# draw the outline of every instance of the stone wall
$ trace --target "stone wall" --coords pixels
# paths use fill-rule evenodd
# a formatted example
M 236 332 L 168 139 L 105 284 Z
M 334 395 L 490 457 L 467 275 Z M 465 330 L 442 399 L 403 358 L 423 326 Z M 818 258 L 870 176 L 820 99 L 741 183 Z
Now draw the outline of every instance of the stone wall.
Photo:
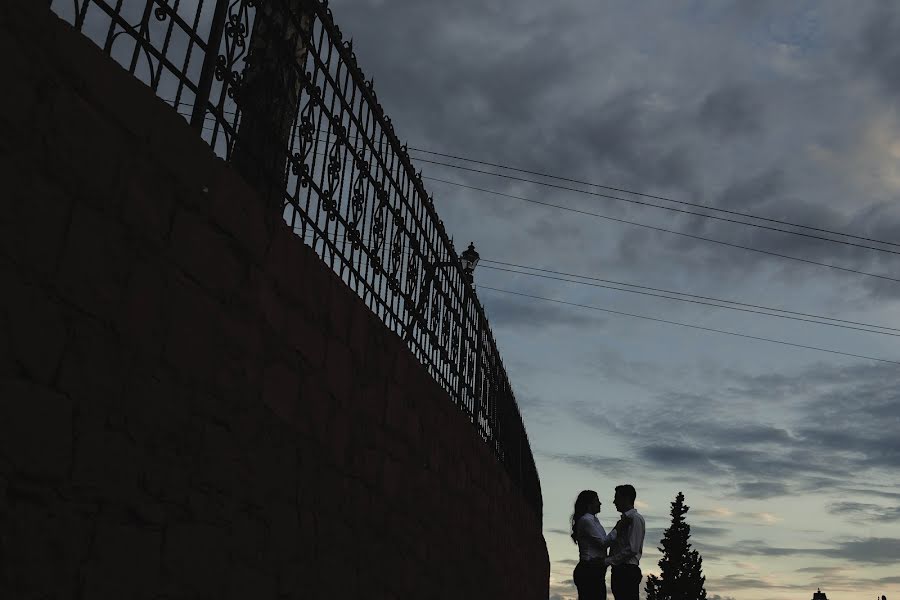
M 3 185 L 0 236 L 0 598 L 230 599 L 307 598 L 547 599 L 549 564 L 540 522 L 468 422 L 394 334 L 282 223 L 267 219 L 256 196 L 169 107 L 36 0 L 6 0 L 0 4 L 0 52 L 6 62 L 0 105 L 0 175 Z

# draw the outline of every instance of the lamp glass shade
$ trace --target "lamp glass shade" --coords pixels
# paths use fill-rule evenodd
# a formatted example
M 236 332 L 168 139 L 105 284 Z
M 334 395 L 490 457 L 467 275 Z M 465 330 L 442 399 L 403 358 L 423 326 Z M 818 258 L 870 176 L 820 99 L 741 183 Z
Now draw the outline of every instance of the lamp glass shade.
M 469 273 L 473 272 L 480 258 L 480 256 L 474 247 L 474 244 L 470 242 L 468 249 L 461 254 L 461 264 L 463 271 Z

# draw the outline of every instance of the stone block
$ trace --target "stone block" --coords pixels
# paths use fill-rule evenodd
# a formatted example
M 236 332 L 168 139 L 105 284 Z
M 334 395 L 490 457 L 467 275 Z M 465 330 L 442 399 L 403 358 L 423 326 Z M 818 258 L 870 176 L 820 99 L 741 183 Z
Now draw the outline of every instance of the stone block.
M 123 133 L 83 98 L 69 88 L 61 87 L 54 96 L 46 114 L 46 121 L 39 122 L 36 134 L 44 141 L 43 161 L 55 167 L 49 171 L 73 197 L 111 215 L 117 213 L 119 197 L 116 193 L 123 160 L 128 154 L 131 145 Z
M 4 30 L 0 37 L 0 54 L 10 57 L 4 82 L 5 91 L 0 96 L 0 120 L 7 139 L 19 143 L 25 142 L 33 130 L 39 101 L 37 90 L 41 81 L 48 74 L 44 58 L 39 56 L 34 48 L 22 44 L 20 39 L 14 33 Z
M 372 426 L 380 426 L 384 423 L 385 411 L 385 384 L 376 376 L 372 377 L 362 381 L 357 380 L 353 393 L 352 409 L 358 412 L 361 417 Z
M 285 423 L 293 426 L 298 419 L 298 406 L 300 399 L 300 378 L 296 370 L 282 364 L 273 364 L 266 367 L 263 374 L 262 398 L 264 403 Z
M 97 525 L 91 558 L 82 566 L 82 572 L 85 598 L 152 598 L 157 586 L 160 575 L 160 557 L 163 539 L 162 532 L 147 530 L 131 524 L 101 520 Z
M 57 504 L 48 507 L 34 506 L 25 499 L 17 497 L 11 504 L 11 509 L 0 514 L 0 526 L 3 532 L 2 541 L 4 560 L 0 561 L 0 591 L 13 594 L 10 598 L 52 598 L 73 597 L 78 584 L 78 570 L 81 561 L 85 559 L 90 546 L 92 525 L 90 520 L 69 510 L 65 505 Z
M 332 272 L 328 271 L 324 278 L 327 282 L 325 287 L 327 295 L 325 299 L 327 311 L 328 334 L 346 344 L 348 344 L 352 318 L 351 308 L 356 296 L 352 290 Z
M 213 413 L 209 413 L 213 418 L 217 416 L 222 419 L 227 419 L 231 427 L 235 427 L 235 419 L 245 419 L 249 407 L 257 405 L 260 397 L 262 371 L 264 362 L 262 355 L 250 355 L 241 360 L 226 358 L 216 364 L 212 382 L 207 397 L 217 400 L 218 406 Z
M 128 379 L 122 399 L 122 410 L 125 415 L 128 436 L 148 452 L 149 456 L 159 456 L 156 450 L 159 445 L 168 443 L 166 439 L 186 426 L 189 420 L 192 408 L 192 392 L 161 368 L 149 370 L 136 370 Z
M 348 338 L 348 344 L 352 353 L 355 367 L 360 371 L 368 373 L 371 366 L 367 361 L 369 341 L 369 321 L 376 318 L 375 316 L 360 298 L 355 298 L 351 304 L 349 337 Z
M 309 314 L 297 307 L 292 307 L 287 310 L 284 334 L 288 345 L 300 354 L 308 368 L 316 370 L 324 368 L 326 362 L 327 338 L 323 330 L 311 319 Z
M 300 538 L 300 530 L 298 517 L 296 509 L 292 504 L 285 502 L 273 502 L 267 507 L 266 514 L 269 520 L 269 533 L 265 548 L 264 560 L 278 569 L 298 563 L 301 545 L 308 541 Z
M 275 287 L 270 278 L 258 271 L 254 271 L 251 275 L 249 284 L 255 294 L 253 309 L 258 309 L 262 316 L 265 323 L 279 336 L 284 335 L 287 321 L 287 307 L 285 303 L 277 292 Z
M 222 356 L 232 367 L 242 369 L 248 378 L 258 375 L 258 371 L 253 370 L 251 366 L 265 355 L 266 345 L 264 341 L 264 334 L 259 326 L 258 321 L 253 316 L 237 310 L 229 305 L 227 312 L 223 312 L 223 318 L 220 323 L 220 334 L 222 346 Z
M 227 548 L 234 562 L 246 566 L 262 564 L 269 528 L 263 517 L 255 511 L 244 509 L 237 513 L 227 529 Z
M 0 453 L 19 471 L 26 474 L 32 479 L 58 481 L 65 477 L 71 465 L 72 457 L 72 432 L 74 415 L 72 402 L 69 398 L 39 385 L 19 380 L 2 380 L 0 385 Z
M 328 389 L 334 396 L 337 403 L 342 407 L 347 405 L 350 399 L 353 385 L 354 375 L 352 356 L 349 348 L 344 341 L 332 336 L 327 339 L 326 366 Z
M 163 105 L 148 115 L 152 118 L 152 128 L 149 133 L 148 149 L 162 167 L 174 177 L 183 193 L 179 199 L 187 205 L 207 211 L 209 206 L 208 194 L 202 190 L 209 188 L 221 163 L 207 143 L 189 126 L 188 122 L 173 109 Z
M 224 600 L 246 600 L 250 598 L 262 600 L 276 600 L 279 596 L 275 577 L 237 562 L 228 568 L 227 572 L 223 574 L 227 582 Z
M 230 297 L 244 276 L 245 266 L 233 251 L 232 243 L 225 235 L 218 231 L 203 217 L 183 209 L 177 209 L 171 236 L 170 248 L 174 259 L 185 271 L 188 275 L 218 298 L 223 299 Z
M 153 163 L 149 156 L 135 152 L 124 166 L 119 190 L 122 221 L 140 237 L 156 246 L 164 243 L 168 238 L 170 232 L 175 204 L 175 188 L 165 173 Z
M 163 553 L 163 578 L 186 587 L 191 597 L 221 597 L 225 591 L 225 579 L 223 575 L 228 572 L 229 564 L 228 558 L 229 540 L 226 528 L 201 523 L 174 523 L 167 528 Z
M 39 382 L 50 383 L 55 376 L 59 367 L 68 334 L 61 306 L 54 301 L 47 290 L 38 287 L 26 285 L 19 281 L 17 272 L 10 270 L 5 272 L 5 291 L 0 297 L 3 308 L 3 316 L 9 330 L 8 349 L 12 359 L 22 368 L 27 376 Z
M 224 165 L 217 169 L 208 189 L 210 216 L 215 223 L 234 238 L 256 263 L 261 264 L 263 260 L 268 246 L 269 236 L 265 211 L 262 200 L 259 196 L 234 169 Z
M 169 278 L 168 286 L 169 292 L 165 299 L 166 329 L 164 347 L 164 355 L 166 362 L 191 379 L 207 382 L 211 378 L 221 355 L 220 332 L 221 323 L 224 318 L 221 305 L 210 297 L 196 284 L 179 276 Z
M 59 269 L 58 284 L 60 291 L 84 311 L 108 322 L 115 322 L 115 311 L 119 308 L 124 290 L 134 259 L 134 248 L 119 224 L 111 218 L 83 205 L 76 205 L 72 215 L 72 219 Z
M 165 321 L 163 308 L 167 282 L 166 266 L 156 258 L 147 256 L 137 258 L 125 286 L 121 307 L 116 312 L 116 329 L 119 333 L 124 344 L 133 349 L 141 356 L 152 360 L 160 356 L 164 339 Z
M 189 476 L 184 464 L 177 457 L 163 456 L 151 456 L 136 467 L 139 489 L 153 499 L 165 503 L 167 513 L 172 515 L 166 518 L 181 520 L 187 519 L 187 497 L 189 486 Z M 168 449 L 174 451 L 174 447 L 169 445 Z
M 93 407 L 98 410 L 114 410 L 118 416 L 122 414 L 121 405 L 122 397 L 131 362 L 129 355 L 123 351 L 122 345 L 113 331 L 102 324 L 88 317 L 72 315 L 69 325 L 69 342 L 66 347 L 58 377 L 58 388 L 86 408 Z
M 18 157 L 0 159 L 0 178 L 4 183 L 5 206 L 0 217 L 0 251 L 4 252 L 16 263 L 32 270 L 46 279 L 55 274 L 65 240 L 71 209 L 71 200 L 68 195 L 42 175 L 38 170 L 28 163 L 30 157 Z
M 305 306 L 311 283 L 316 283 L 309 281 L 310 274 L 308 270 L 315 256 L 299 237 L 287 224 L 278 223 L 275 227 L 265 258 L 266 273 L 270 275 L 276 286 L 290 301 Z M 322 318 L 320 313 L 317 318 Z
M 112 430 L 109 419 L 104 411 L 92 411 L 80 408 L 75 420 L 71 482 L 85 499 L 98 499 L 106 503 L 116 503 L 120 506 L 124 506 L 125 501 L 134 498 L 140 494 L 141 486 L 141 478 L 147 458 L 145 454 L 124 432 Z

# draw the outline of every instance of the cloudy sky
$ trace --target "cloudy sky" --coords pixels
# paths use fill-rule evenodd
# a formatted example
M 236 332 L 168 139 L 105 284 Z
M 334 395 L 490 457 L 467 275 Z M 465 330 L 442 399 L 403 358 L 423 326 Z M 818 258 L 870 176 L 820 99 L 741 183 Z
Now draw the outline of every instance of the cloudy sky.
M 331 0 L 335 16 L 402 139 L 412 146 L 883 240 L 900 242 L 900 111 L 900 5 L 893 2 L 677 2 L 557 0 Z M 649 527 L 642 564 L 645 574 L 656 572 L 657 546 L 674 495 L 684 492 L 711 599 L 807 600 L 818 586 L 833 600 L 900 596 L 900 376 L 900 365 L 747 339 L 485 290 L 489 287 L 900 362 L 900 339 L 888 336 L 734 311 L 502 272 L 483 262 L 475 277 L 526 421 L 544 492 L 544 531 L 552 563 L 551 596 L 574 599 L 571 572 L 578 553 L 566 534 L 573 499 L 581 488 L 597 489 L 604 503 L 601 521 L 613 524 L 612 489 L 621 482 L 633 482 Z M 900 327 L 898 255 L 769 231 L 419 162 L 423 175 L 887 277 L 880 278 L 794 261 L 427 180 L 448 231 L 459 242 L 474 241 L 483 258 L 859 322 Z M 840 238 L 896 251 L 899 247 Z

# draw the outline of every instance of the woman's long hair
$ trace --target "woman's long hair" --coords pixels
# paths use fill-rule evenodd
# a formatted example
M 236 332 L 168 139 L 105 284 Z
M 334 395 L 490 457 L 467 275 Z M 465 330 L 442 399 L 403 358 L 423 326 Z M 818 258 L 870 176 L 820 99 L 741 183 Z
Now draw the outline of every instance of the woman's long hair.
M 597 494 L 594 490 L 582 490 L 575 501 L 573 513 L 571 517 L 571 537 L 573 542 L 577 544 L 576 529 L 576 525 L 579 518 L 588 512 L 589 506 L 593 500 L 599 501 L 599 498 Z

